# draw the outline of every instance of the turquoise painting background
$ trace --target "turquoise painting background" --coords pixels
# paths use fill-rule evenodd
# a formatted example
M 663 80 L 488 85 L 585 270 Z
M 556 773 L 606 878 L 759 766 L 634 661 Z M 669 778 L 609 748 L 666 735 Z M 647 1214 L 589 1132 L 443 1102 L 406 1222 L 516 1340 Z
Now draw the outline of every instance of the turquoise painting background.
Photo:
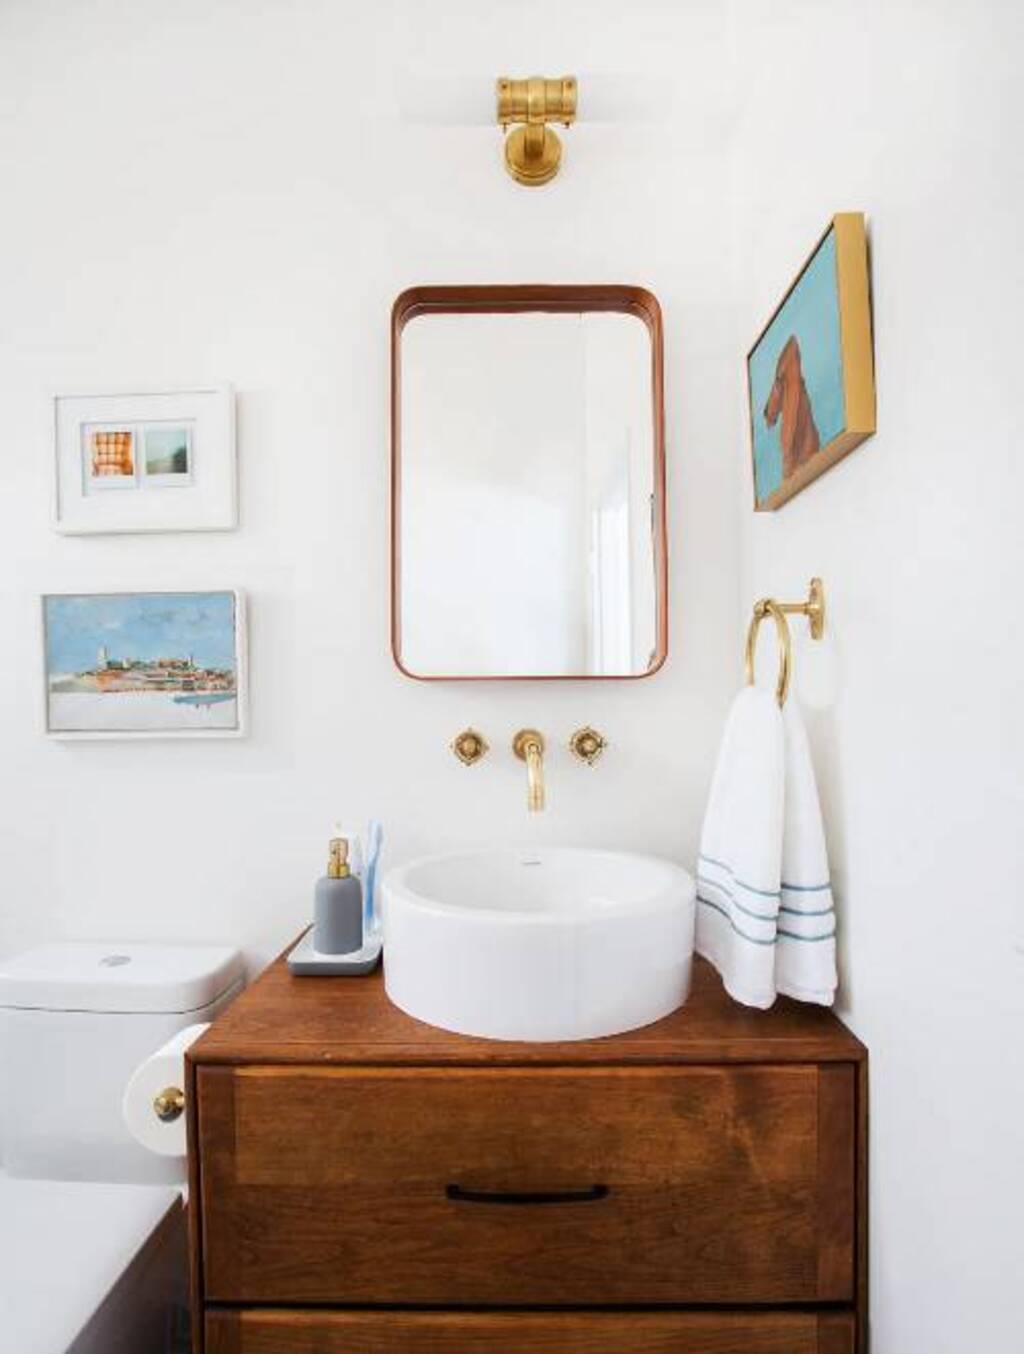
M 796 335 L 800 348 L 803 375 L 823 450 L 845 428 L 845 407 L 843 391 L 835 234 L 831 229 L 748 361 L 756 500 L 760 503 L 782 485 L 781 418 L 769 429 L 763 411 L 775 379 L 778 357 L 789 337 Z

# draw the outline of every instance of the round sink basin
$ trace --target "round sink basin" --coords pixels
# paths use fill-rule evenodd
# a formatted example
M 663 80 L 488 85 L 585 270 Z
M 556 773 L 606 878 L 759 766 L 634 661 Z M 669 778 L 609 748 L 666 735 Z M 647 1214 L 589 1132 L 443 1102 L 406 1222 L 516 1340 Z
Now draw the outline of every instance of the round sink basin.
M 468 1035 L 520 1041 L 564 1041 L 610 1035 L 654 1022 L 679 1007 L 688 996 L 693 948 L 696 885 L 683 868 L 655 857 L 586 849 L 482 849 L 424 858 L 390 871 L 382 880 L 386 994 L 401 1010 L 429 1024 Z

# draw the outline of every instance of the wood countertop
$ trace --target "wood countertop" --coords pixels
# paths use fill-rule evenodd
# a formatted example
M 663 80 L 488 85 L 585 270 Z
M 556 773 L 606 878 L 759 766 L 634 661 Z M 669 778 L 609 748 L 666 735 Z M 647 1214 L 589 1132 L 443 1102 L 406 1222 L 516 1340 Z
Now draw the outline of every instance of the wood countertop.
M 611 1037 L 562 1043 L 521 1043 L 469 1037 L 440 1030 L 409 1017 L 387 999 L 381 969 L 366 977 L 293 977 L 282 955 L 226 1010 L 188 1052 L 192 1064 L 303 1064 L 353 1066 L 558 1066 L 723 1063 L 863 1062 L 867 1055 L 862 1043 L 827 1009 L 782 998 L 767 1012 L 740 1006 L 729 997 L 711 966 L 697 957 L 690 997 L 683 1007 L 655 1024 Z

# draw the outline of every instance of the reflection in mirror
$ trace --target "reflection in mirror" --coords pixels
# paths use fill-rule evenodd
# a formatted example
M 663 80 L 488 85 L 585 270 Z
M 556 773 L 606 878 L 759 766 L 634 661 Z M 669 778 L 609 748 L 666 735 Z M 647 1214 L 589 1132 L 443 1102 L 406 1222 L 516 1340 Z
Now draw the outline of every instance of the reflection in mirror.
M 401 329 L 396 443 L 395 562 L 396 657 L 405 671 L 420 678 L 642 676 L 660 664 L 664 649 L 660 373 L 648 317 L 626 310 L 422 311 Z

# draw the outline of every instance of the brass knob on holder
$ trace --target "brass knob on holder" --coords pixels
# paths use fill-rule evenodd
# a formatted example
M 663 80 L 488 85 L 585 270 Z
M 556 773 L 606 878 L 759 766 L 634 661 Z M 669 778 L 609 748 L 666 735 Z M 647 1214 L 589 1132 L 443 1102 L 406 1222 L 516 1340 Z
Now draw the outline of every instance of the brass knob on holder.
M 599 731 L 588 725 L 576 730 L 570 738 L 569 747 L 574 756 L 589 765 L 593 765 L 599 758 L 607 746 L 607 741 Z
M 450 746 L 453 753 L 464 765 L 471 766 L 480 760 L 489 750 L 489 745 L 481 733 L 469 726 L 455 737 Z
M 184 1112 L 185 1100 L 183 1091 L 177 1087 L 166 1087 L 153 1099 L 153 1109 L 158 1119 L 165 1123 L 174 1122 Z

